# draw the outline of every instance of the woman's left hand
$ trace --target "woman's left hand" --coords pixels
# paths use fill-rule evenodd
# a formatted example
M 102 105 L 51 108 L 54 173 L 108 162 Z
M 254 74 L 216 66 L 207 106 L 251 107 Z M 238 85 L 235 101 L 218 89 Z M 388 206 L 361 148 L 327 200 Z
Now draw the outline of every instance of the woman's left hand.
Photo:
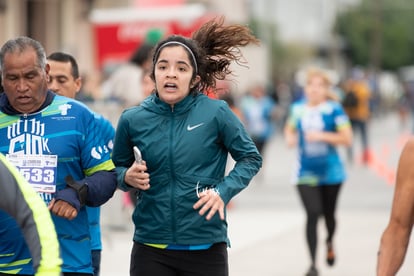
M 199 214 L 202 216 L 206 214 L 207 212 L 206 219 L 209 220 L 216 214 L 217 210 L 218 211 L 220 216 L 220 219 L 223 220 L 225 219 L 224 214 L 224 207 L 225 205 L 219 194 L 213 189 L 209 189 L 205 191 L 204 191 L 199 194 L 199 200 L 194 204 L 193 208 L 196 209 L 202 208 L 199 210 Z

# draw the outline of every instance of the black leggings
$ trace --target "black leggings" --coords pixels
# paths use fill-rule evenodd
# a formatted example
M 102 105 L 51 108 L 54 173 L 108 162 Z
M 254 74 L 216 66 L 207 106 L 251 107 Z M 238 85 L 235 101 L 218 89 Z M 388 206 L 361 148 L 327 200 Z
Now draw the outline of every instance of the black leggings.
M 300 196 L 307 215 L 306 232 L 306 236 L 311 258 L 312 264 L 315 264 L 317 241 L 317 223 L 320 216 L 324 215 L 327 232 L 327 237 L 326 242 L 329 243 L 332 241 L 336 226 L 335 213 L 337 200 L 341 184 L 334 185 L 313 186 L 305 185 L 297 185 Z
M 134 242 L 131 255 L 130 272 L 130 276 L 152 276 L 156 275 L 169 276 L 228 276 L 228 266 L 227 243 L 219 243 L 212 245 L 208 250 L 173 250 L 159 249 Z

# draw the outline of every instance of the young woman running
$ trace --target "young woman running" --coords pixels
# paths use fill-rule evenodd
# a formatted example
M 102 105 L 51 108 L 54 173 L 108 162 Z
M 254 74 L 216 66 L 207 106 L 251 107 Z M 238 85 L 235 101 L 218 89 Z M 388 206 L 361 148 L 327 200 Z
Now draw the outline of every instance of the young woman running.
M 352 140 L 352 132 L 349 120 L 340 103 L 332 100 L 331 83 L 327 74 L 322 69 L 312 69 L 307 72 L 305 88 L 305 99 L 292 105 L 287 123 L 284 130 L 285 138 L 288 146 L 298 146 L 298 155 L 299 161 L 295 173 L 295 183 L 307 215 L 306 234 L 311 260 L 311 267 L 305 276 L 318 276 L 316 265 L 317 231 L 317 223 L 320 216 L 324 216 L 328 235 L 326 239 L 327 251 L 326 258 L 328 265 L 334 265 L 335 255 L 333 244 L 333 237 L 336 225 L 335 212 L 337 200 L 340 188 L 345 179 L 345 168 L 336 149 L 338 145 L 350 145 Z

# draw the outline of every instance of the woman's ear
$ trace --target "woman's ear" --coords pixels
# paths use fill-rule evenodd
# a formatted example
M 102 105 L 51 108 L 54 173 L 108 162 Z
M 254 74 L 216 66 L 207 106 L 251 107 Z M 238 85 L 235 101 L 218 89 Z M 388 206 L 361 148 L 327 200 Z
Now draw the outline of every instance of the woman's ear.
M 197 76 L 191 81 L 190 88 L 193 88 L 200 82 L 201 78 L 199 75 L 195 75 Z

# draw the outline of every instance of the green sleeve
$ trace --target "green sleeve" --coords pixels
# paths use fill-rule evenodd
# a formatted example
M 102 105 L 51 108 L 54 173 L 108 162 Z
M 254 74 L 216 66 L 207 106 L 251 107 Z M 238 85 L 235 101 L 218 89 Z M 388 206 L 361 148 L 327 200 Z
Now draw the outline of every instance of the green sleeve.
M 116 167 L 118 187 L 120 189 L 123 191 L 127 191 L 132 189 L 133 187 L 129 186 L 124 180 L 126 172 L 131 165 L 132 165 L 134 161 L 133 146 L 130 140 L 129 131 L 130 126 L 128 116 L 124 113 L 119 117 L 117 128 L 115 134 L 115 138 L 113 150 L 112 155 L 112 160 Z
M 262 165 L 262 157 L 259 153 L 253 141 L 240 121 L 228 107 L 224 106 L 220 109 L 221 118 L 219 120 L 221 125 L 220 130 L 224 144 L 235 161 L 235 166 L 217 187 L 221 197 L 226 204 L 236 195 L 241 191 L 246 188 L 252 179 L 260 169 Z

